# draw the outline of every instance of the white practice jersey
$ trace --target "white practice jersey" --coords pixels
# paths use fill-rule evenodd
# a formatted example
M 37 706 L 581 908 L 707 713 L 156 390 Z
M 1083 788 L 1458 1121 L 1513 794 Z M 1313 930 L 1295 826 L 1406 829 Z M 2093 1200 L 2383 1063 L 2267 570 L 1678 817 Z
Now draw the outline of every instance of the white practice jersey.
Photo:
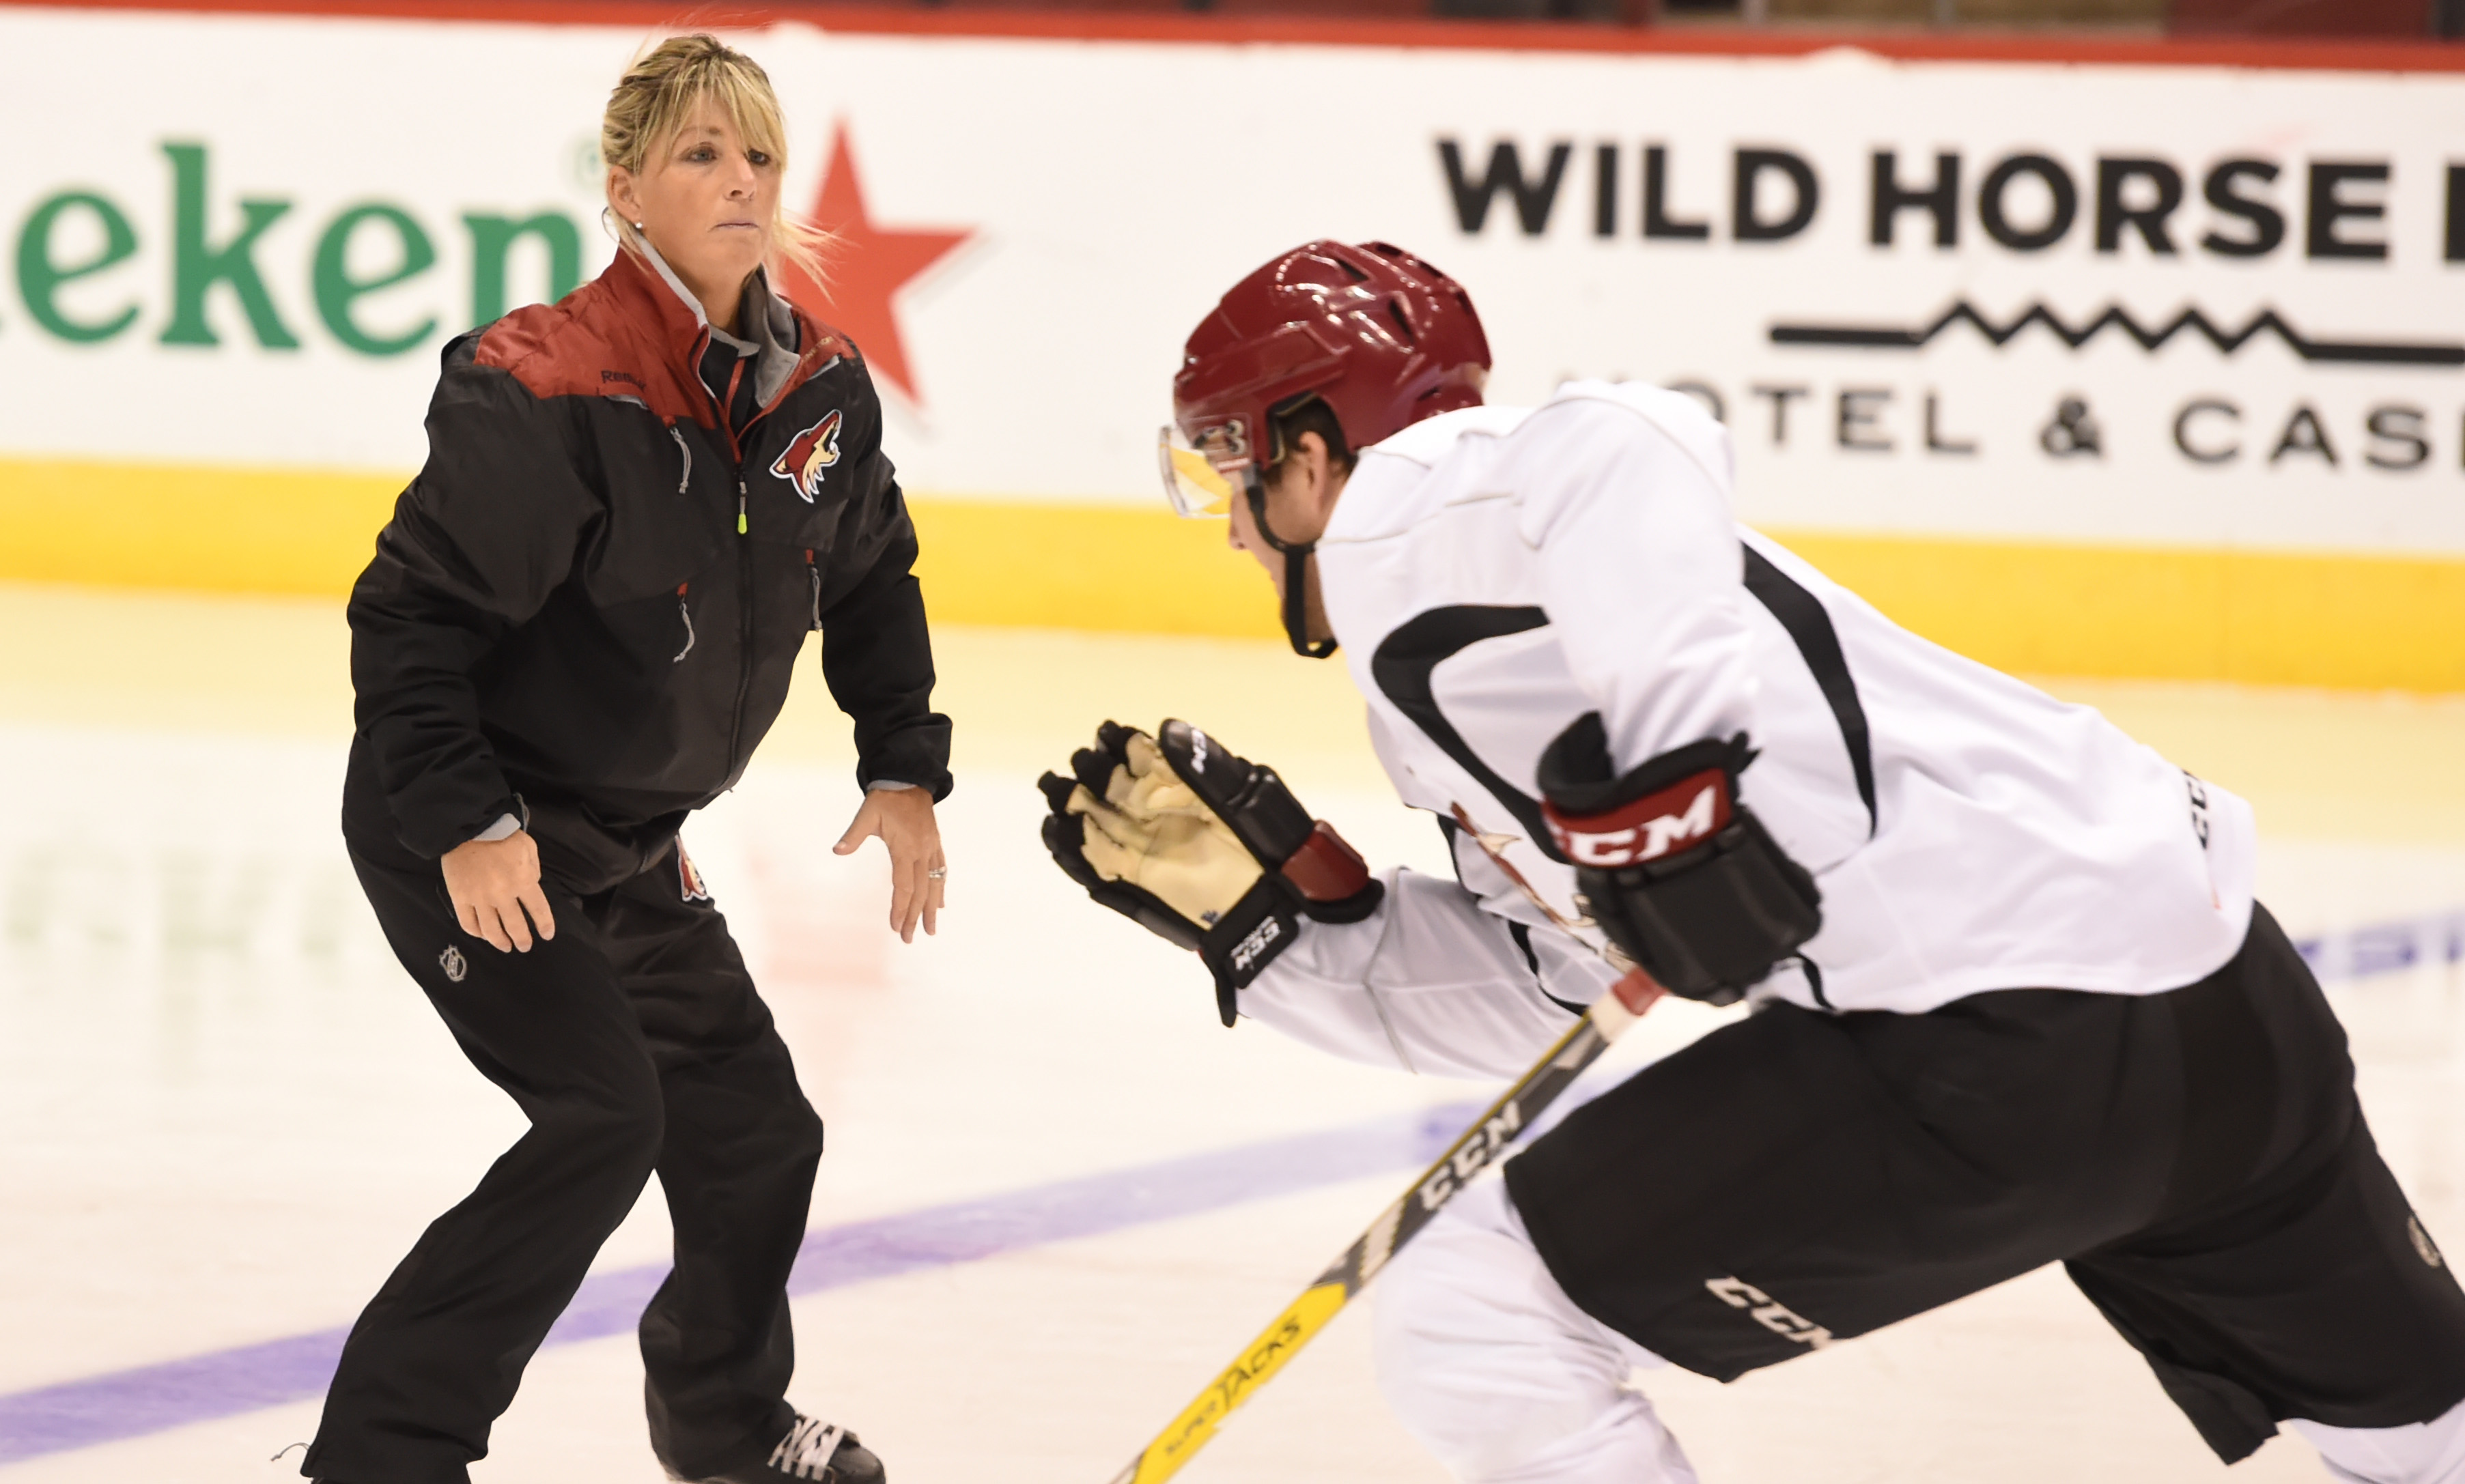
M 1747 733 L 1759 754 L 1740 778 L 1739 797 L 1821 886 L 1822 930 L 1753 992 L 1815 1008 L 1922 1012 L 1978 991 L 2034 986 L 2142 995 L 2205 978 L 2237 951 L 2252 913 L 2255 839 L 2248 804 L 2176 768 L 2102 719 L 1917 637 L 1730 515 L 1733 462 L 1727 433 L 1686 396 L 1639 386 L 1575 382 L 1539 409 L 1474 408 L 1424 421 L 1364 452 L 1317 555 L 1326 611 L 1366 704 L 1373 743 L 1404 802 L 1451 821 L 1460 883 L 1395 871 L 1379 912 L 1353 925 L 1312 924 L 1241 996 L 1244 1012 L 1339 1054 L 1456 1076 L 1516 1074 L 1611 979 L 1576 910 L 1573 875 L 1539 813 L 1536 769 L 1543 748 L 1587 711 L 1600 713 L 1620 773 L 1686 743 Z

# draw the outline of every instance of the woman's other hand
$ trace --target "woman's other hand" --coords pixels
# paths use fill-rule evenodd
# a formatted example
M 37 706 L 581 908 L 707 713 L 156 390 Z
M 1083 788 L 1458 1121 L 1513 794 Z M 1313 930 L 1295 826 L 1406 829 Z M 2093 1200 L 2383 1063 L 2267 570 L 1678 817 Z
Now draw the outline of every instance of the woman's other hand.
M 459 924 L 467 933 L 484 940 L 502 952 L 529 952 L 535 937 L 545 941 L 555 937 L 554 919 L 542 888 L 539 854 L 535 841 L 526 831 L 521 831 L 498 841 L 469 840 L 441 857 L 443 878 Z
M 938 914 L 944 904 L 945 865 L 931 795 L 922 787 L 879 788 L 871 789 L 846 832 L 833 849 L 840 856 L 854 853 L 867 837 L 881 837 L 891 856 L 893 887 L 888 924 L 909 943 L 920 921 L 928 935 L 936 934 Z

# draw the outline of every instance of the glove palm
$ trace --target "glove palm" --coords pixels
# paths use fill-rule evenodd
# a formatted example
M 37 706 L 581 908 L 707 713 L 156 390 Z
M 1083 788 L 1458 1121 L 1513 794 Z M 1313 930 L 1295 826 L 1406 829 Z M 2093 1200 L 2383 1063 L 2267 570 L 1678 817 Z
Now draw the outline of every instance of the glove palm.
M 1126 743 L 1124 762 L 1115 766 L 1100 800 L 1081 782 L 1073 787 L 1065 811 L 1086 820 L 1080 853 L 1102 880 L 1126 883 L 1151 894 L 1182 917 L 1212 927 L 1245 897 L 1264 873 L 1262 867 L 1228 826 L 1170 771 L 1150 737 L 1139 732 Z
M 1302 918 L 1355 922 L 1375 909 L 1382 891 L 1357 856 L 1323 822 L 1314 822 L 1272 770 L 1227 752 L 1193 726 L 1167 720 L 1164 740 L 1108 721 L 1099 729 L 1096 746 L 1074 754 L 1070 778 L 1049 773 L 1039 782 L 1050 806 L 1042 835 L 1057 865 L 1096 899 L 1202 957 L 1216 980 L 1219 1011 L 1228 1026 L 1235 1016 L 1235 993 L 1294 941 Z

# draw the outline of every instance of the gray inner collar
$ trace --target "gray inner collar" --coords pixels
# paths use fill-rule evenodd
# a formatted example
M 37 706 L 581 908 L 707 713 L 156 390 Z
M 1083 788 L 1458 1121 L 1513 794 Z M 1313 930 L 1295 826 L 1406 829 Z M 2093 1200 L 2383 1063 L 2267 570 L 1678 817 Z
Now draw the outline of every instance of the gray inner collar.
M 717 341 L 734 349 L 741 358 L 755 358 L 754 388 L 758 406 L 767 407 L 793 371 L 799 358 L 796 320 L 789 305 L 770 288 L 766 270 L 758 268 L 745 286 L 743 317 L 753 338 L 745 339 L 710 323 L 701 304 L 646 239 L 638 243 L 641 253 L 659 277 Z

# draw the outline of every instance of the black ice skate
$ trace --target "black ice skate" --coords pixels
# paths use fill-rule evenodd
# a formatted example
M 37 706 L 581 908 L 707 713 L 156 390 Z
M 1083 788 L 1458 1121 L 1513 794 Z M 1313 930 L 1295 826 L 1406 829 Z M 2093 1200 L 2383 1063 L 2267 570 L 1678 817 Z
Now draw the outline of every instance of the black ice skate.
M 882 1464 L 851 1431 L 801 1414 L 765 1462 L 704 1480 L 701 1484 L 776 1484 L 785 1480 L 815 1481 L 819 1484 L 882 1484 L 886 1476 Z

